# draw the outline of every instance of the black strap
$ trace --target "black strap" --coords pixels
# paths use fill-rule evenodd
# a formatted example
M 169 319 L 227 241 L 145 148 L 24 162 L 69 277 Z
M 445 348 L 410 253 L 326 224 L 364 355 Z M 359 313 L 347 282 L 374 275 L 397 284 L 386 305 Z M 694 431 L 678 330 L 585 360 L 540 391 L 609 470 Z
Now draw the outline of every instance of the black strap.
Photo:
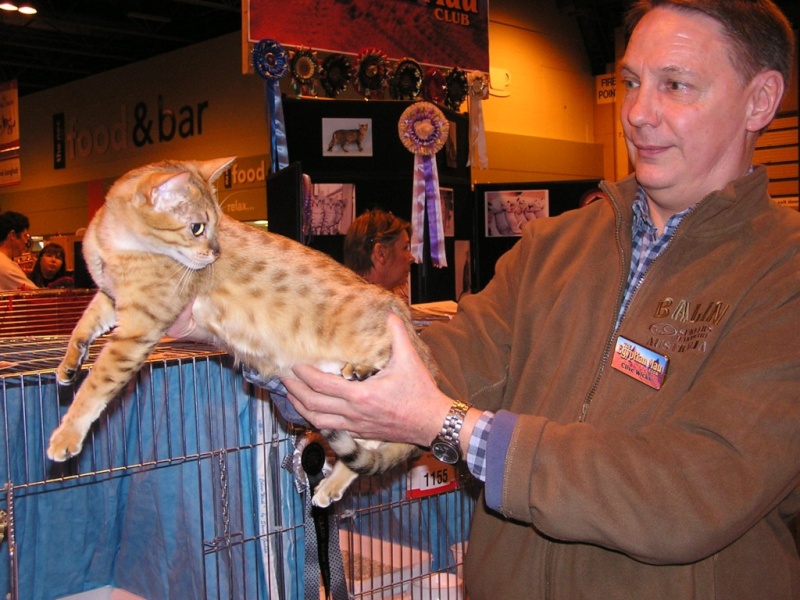
M 338 537 L 338 529 L 331 526 L 331 515 L 329 509 L 315 506 L 311 502 L 315 489 L 324 478 L 323 469 L 325 462 L 325 450 L 319 442 L 309 442 L 303 450 L 301 457 L 301 465 L 307 476 L 309 487 L 306 492 L 305 513 L 306 538 L 305 595 L 306 600 L 319 600 L 319 578 L 321 574 L 326 600 L 348 600 L 348 595 Z M 313 561 L 316 549 L 316 563 Z

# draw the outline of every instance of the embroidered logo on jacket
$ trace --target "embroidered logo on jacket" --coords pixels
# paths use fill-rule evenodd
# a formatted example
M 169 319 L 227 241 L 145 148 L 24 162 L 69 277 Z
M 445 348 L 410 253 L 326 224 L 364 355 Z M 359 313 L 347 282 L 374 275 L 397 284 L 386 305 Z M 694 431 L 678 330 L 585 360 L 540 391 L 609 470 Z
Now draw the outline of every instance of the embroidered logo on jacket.
M 658 302 L 653 316 L 665 320 L 650 325 L 650 332 L 653 336 L 648 341 L 647 346 L 655 350 L 663 352 L 679 352 L 694 351 L 705 352 L 707 348 L 708 338 L 731 308 L 730 304 L 719 301 L 693 303 L 685 299 L 675 300 L 671 298 L 665 298 Z

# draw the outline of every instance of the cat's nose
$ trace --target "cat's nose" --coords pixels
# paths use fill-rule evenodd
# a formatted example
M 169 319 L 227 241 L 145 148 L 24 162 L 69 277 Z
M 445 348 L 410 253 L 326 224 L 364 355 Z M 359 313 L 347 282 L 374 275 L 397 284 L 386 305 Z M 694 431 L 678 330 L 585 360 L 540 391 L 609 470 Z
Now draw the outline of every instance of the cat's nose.
M 213 257 L 218 257 L 220 253 L 220 247 L 217 241 L 215 240 L 209 243 L 211 253 L 215 256 Z

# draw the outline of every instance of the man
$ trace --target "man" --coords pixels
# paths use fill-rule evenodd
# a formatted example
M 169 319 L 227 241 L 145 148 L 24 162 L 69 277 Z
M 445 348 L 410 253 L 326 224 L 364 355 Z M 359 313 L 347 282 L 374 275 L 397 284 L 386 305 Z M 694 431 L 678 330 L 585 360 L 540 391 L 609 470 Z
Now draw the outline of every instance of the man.
M 37 288 L 13 259 L 22 254 L 31 247 L 31 237 L 29 233 L 29 220 L 25 215 L 10 211 L 0 213 L 0 290 L 35 289 Z
M 617 184 L 601 184 L 609 199 L 526 227 L 519 243 L 498 262 L 495 277 L 482 293 L 465 298 L 451 323 L 431 325 L 423 334 L 443 372 L 440 390 L 427 375 L 395 319 L 393 357 L 386 369 L 366 382 L 348 382 L 303 365 L 283 381 L 298 412 L 317 427 L 346 429 L 364 438 L 403 441 L 445 449 L 454 441 L 486 488 L 473 520 L 465 568 L 467 590 L 472 600 L 530 598 L 575 599 L 800 598 L 800 562 L 788 524 L 800 507 L 800 214 L 775 205 L 768 196 L 766 169 L 751 164 L 757 137 L 774 117 L 784 93 L 792 58 L 792 30 L 771 0 L 639 0 L 628 15 L 629 43 L 620 68 L 626 90 L 621 116 L 635 174 Z
M 370 282 L 408 298 L 407 282 L 411 264 L 414 260 L 410 250 L 410 223 L 382 210 L 374 209 L 362 214 L 351 223 L 344 241 L 344 264 Z

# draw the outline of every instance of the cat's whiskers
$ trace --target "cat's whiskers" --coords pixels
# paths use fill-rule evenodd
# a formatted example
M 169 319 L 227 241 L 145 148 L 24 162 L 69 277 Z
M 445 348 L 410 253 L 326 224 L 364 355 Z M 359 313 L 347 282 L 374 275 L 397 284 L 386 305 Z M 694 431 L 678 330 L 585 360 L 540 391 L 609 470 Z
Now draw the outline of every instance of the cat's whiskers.
M 192 270 L 187 267 L 186 266 L 176 262 L 176 266 L 171 278 L 172 278 L 177 280 L 177 284 L 173 292 L 173 297 L 183 297 L 183 292 L 189 283 L 190 275 Z

